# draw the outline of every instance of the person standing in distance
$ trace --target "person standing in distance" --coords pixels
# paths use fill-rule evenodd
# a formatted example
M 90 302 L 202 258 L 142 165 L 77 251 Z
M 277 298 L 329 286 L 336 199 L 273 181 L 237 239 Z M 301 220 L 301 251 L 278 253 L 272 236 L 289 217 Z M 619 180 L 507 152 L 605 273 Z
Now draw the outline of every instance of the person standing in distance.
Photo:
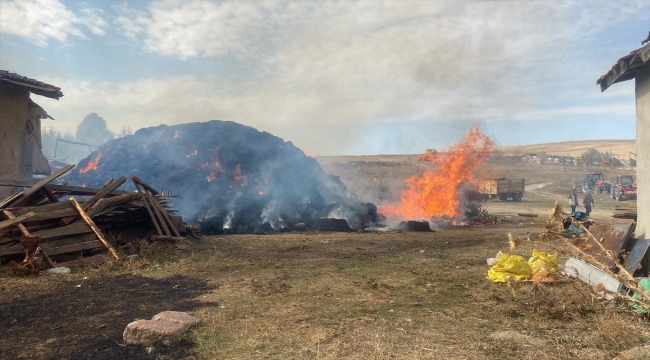
M 578 200 L 577 193 L 576 189 L 572 189 L 570 194 L 569 197 L 569 204 L 571 208 L 571 213 L 575 213 L 577 205 L 578 205 Z
M 585 208 L 586 215 L 589 216 L 593 206 L 594 208 L 595 204 L 590 190 L 588 190 L 583 200 L 583 204 Z

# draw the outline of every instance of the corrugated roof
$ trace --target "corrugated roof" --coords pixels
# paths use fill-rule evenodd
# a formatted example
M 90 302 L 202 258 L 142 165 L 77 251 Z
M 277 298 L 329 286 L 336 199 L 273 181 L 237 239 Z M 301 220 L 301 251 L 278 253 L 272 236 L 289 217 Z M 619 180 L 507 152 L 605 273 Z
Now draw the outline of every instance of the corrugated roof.
M 596 84 L 601 86 L 601 92 L 605 90 L 615 83 L 630 80 L 636 77 L 638 71 L 650 58 L 650 43 L 642 47 L 633 51 L 627 55 L 619 59 L 610 71 L 609 71 L 598 79 Z
M 63 94 L 59 87 L 44 83 L 37 80 L 25 77 L 15 73 L 11 73 L 5 70 L 0 70 L 0 84 L 8 84 L 12 86 L 22 88 L 36 94 L 51 98 L 58 99 L 63 96 Z

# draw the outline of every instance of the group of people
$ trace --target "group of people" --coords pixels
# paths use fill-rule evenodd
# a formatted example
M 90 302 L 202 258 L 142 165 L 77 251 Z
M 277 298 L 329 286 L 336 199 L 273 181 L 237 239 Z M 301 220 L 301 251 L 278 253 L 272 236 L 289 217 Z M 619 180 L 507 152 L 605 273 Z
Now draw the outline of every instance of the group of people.
M 589 216 L 595 204 L 590 190 L 588 190 L 582 201 L 583 207 L 584 205 L 586 215 Z M 571 212 L 575 214 L 578 203 L 578 199 L 577 190 L 574 188 L 569 196 L 569 204 L 571 208 Z

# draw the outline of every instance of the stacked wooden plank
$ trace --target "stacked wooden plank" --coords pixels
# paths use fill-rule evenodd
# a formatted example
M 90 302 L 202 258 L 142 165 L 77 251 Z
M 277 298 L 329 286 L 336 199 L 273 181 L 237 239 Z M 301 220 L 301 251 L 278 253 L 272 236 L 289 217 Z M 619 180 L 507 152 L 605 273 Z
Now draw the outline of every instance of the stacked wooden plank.
M 615 206 L 615 213 L 613 216 L 614 218 L 625 219 L 632 219 L 637 220 L 637 206 L 636 202 L 626 202 L 624 203 L 620 203 Z
M 172 221 L 174 212 L 168 198 L 159 195 L 157 191 L 139 179 L 132 176 L 137 192 L 128 192 L 117 189 L 126 182 L 126 178 L 111 179 L 101 188 L 72 187 L 65 184 L 53 184 L 51 183 L 75 166 L 71 165 L 59 170 L 35 184 L 20 182 L 0 182 L 0 186 L 11 186 L 24 189 L 4 199 L 0 199 L 0 261 L 24 259 L 19 265 L 29 270 L 38 270 L 48 266 L 54 266 L 57 257 L 108 252 L 116 260 L 120 259 L 119 252 L 114 249 L 106 235 L 108 230 L 133 228 L 135 224 L 140 224 L 154 232 L 163 240 L 178 240 L 183 239 L 181 234 L 187 231 L 182 221 Z

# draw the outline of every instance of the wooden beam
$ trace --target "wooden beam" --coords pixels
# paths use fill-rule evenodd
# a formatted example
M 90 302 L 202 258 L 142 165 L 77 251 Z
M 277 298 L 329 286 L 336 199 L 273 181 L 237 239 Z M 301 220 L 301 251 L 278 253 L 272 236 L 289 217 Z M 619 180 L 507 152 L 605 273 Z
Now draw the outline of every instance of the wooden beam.
M 1 201 L 0 202 L 0 209 L 4 208 L 12 202 L 18 198 L 22 196 L 23 192 L 24 191 L 20 191 L 20 192 L 15 193 L 6 198 Z
M 136 182 L 151 193 L 151 194 L 156 195 L 158 195 L 158 191 L 152 187 L 145 183 L 140 179 L 136 176 L 132 175 L 129 177 L 135 182 Z
M 14 256 L 22 254 L 24 255 L 25 254 L 25 250 L 23 245 L 19 242 L 18 243 L 10 247 L 0 249 L 0 257 L 10 256 Z
M 17 222 L 16 224 L 19 229 L 24 236 L 32 236 L 30 233 L 21 222 Z M 7 210 L 3 210 L 2 212 L 8 220 L 16 219 L 16 218 L 11 212 Z
M 120 177 L 117 181 L 111 182 L 105 187 L 100 191 L 89 199 L 85 201 L 81 207 L 84 211 L 88 210 L 92 206 L 107 195 L 115 190 L 125 182 L 126 182 L 126 178 Z M 74 217 L 70 217 L 62 219 L 61 222 L 63 225 L 67 225 L 73 222 L 76 218 L 76 216 L 72 216 Z
M 164 235 L 170 236 L 172 235 L 166 222 L 162 215 L 158 206 L 156 206 L 154 198 L 146 189 L 143 191 L 148 202 L 151 204 L 155 214 L 164 232 Z
M 102 198 L 95 204 L 86 211 L 87 215 L 92 218 L 103 212 L 107 208 L 113 207 L 130 202 L 135 196 L 134 194 L 130 193 L 128 194 L 121 195 L 109 198 Z
M 42 190 L 50 202 L 51 203 L 57 203 L 60 201 L 48 187 L 43 187 Z
M 47 250 L 50 255 L 54 255 L 75 252 L 79 251 L 92 250 L 104 248 L 104 244 L 99 240 L 93 240 L 74 244 L 65 245 L 54 247 L 48 248 Z
M 12 214 L 8 211 L 6 210 L 2 212 L 10 219 L 4 221 L 0 221 L 0 229 L 4 229 L 21 222 L 32 217 L 36 215 L 36 213 L 32 212 L 16 217 L 12 215 L 11 219 L 7 214 L 7 213 Z
M 105 245 L 109 252 L 116 260 L 120 259 L 118 255 L 112 246 L 104 237 L 101 231 L 95 224 L 92 220 L 84 211 L 76 200 L 71 196 L 70 201 L 75 207 L 79 213 L 79 214 L 86 223 L 95 233 L 100 241 Z
M 44 230 L 35 233 L 35 235 L 40 237 L 43 239 L 47 239 L 65 236 L 90 233 L 94 230 L 84 223 L 80 223 L 78 224 L 73 224 L 61 227 L 57 227 L 52 229 Z
M 68 192 L 73 195 L 84 196 L 91 196 L 102 190 L 101 189 L 95 188 L 75 186 L 71 186 L 60 184 L 48 184 L 44 187 L 46 187 L 55 192 Z M 28 188 L 34 186 L 35 184 L 30 182 L 12 181 L 4 180 L 0 180 L 0 186 L 19 187 Z M 122 195 L 129 192 L 121 190 L 117 190 L 110 194 L 110 196 Z
M 30 199 L 31 195 L 39 191 L 47 184 L 66 173 L 70 170 L 76 166 L 74 165 L 69 165 L 58 170 L 52 174 L 46 177 L 35 184 L 30 188 L 24 191 L 22 197 L 15 202 L 14 206 L 18 207 L 27 204 Z
M 181 236 L 178 230 L 172 221 L 167 212 L 158 201 L 157 197 L 152 196 L 151 198 L 159 212 L 163 217 L 162 222 L 167 222 L 169 226 L 173 232 L 176 237 L 181 237 Z
M 161 230 L 160 226 L 159 226 L 156 218 L 146 198 L 145 191 L 141 189 L 137 182 L 132 178 L 133 181 L 137 191 L 139 194 L 142 200 L 143 201 L 152 221 L 157 231 L 158 235 L 164 235 Z
M 30 212 L 34 212 L 38 214 L 43 213 L 59 210 L 66 209 L 75 209 L 68 201 L 63 201 L 56 203 L 48 204 L 40 206 L 34 206 L 19 208 L 6 208 L 14 214 L 18 216 Z

